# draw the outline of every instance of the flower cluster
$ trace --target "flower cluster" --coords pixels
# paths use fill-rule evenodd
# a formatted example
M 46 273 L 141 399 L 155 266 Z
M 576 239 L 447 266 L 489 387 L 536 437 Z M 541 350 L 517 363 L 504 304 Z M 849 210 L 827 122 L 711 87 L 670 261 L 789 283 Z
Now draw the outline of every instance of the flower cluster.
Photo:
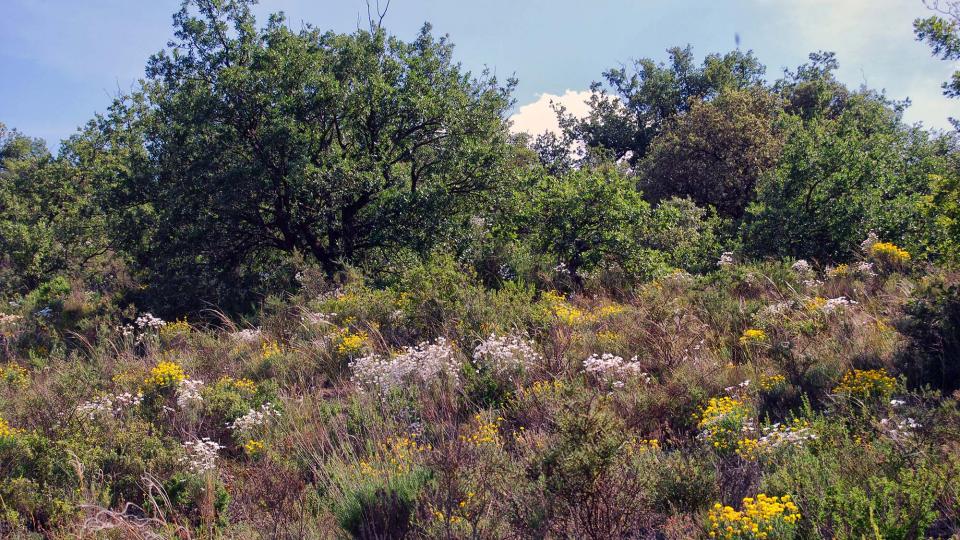
M 336 349 L 339 354 L 346 355 L 350 355 L 355 354 L 361 351 L 369 336 L 366 332 L 362 331 L 351 332 L 347 329 L 343 329 L 334 336 L 338 342 Z
M 177 362 L 168 361 L 161 361 L 151 371 L 149 376 L 145 381 L 145 385 L 150 388 L 170 388 L 178 386 L 180 382 L 187 378 L 183 369 Z
M 709 513 L 708 517 L 710 524 L 709 537 L 728 540 L 780 538 L 792 538 L 795 534 L 796 523 L 801 517 L 798 507 L 793 503 L 789 495 L 771 497 L 761 493 L 756 498 L 746 497 L 742 502 L 743 509 L 738 511 L 729 506 L 716 503 Z
M 274 341 L 264 341 L 261 345 L 261 358 L 264 360 L 269 360 L 274 359 L 282 355 L 283 351 L 278 342 Z
M 732 267 L 735 263 L 734 255 L 733 252 L 723 252 L 717 262 L 717 265 L 722 268 L 728 267 Z
M 29 378 L 27 370 L 18 364 L 13 362 L 9 362 L 3 365 L 0 365 L 0 382 L 1 382 L 11 387 L 21 387 L 26 386 Z
M 548 312 L 560 322 L 567 326 L 572 326 L 586 322 L 588 317 L 586 313 L 568 303 L 560 294 L 553 291 L 549 291 L 543 294 L 543 299 L 548 306 Z
M 900 442 L 906 442 L 914 436 L 916 430 L 923 426 L 914 419 L 910 417 L 903 419 L 893 417 L 891 418 L 884 418 L 880 420 L 880 427 L 882 432 L 893 441 Z
M 531 343 L 518 336 L 499 336 L 492 334 L 474 349 L 473 360 L 478 367 L 483 367 L 497 374 L 508 374 L 513 373 L 527 366 L 535 363 L 541 359 L 540 355 L 535 351 Z
M 896 388 L 896 379 L 888 375 L 885 369 L 862 370 L 854 369 L 845 374 L 838 385 L 834 389 L 834 393 L 864 399 L 875 397 L 889 398 Z
M 349 363 L 352 373 L 351 380 L 362 386 L 378 388 L 382 392 L 411 383 L 427 383 L 445 375 L 458 383 L 460 366 L 453 349 L 444 338 L 437 338 L 433 343 L 423 342 L 414 347 L 407 347 L 404 352 L 391 358 L 387 358 L 374 354 L 359 358 Z
M 617 388 L 623 387 L 626 379 L 633 377 L 641 377 L 647 383 L 650 379 L 649 375 L 642 371 L 640 364 L 635 355 L 630 361 L 626 361 L 621 357 L 606 352 L 599 356 L 594 353 L 583 362 L 583 372 Z
M 203 400 L 202 395 L 203 381 L 196 379 L 191 379 L 185 378 L 178 383 L 176 394 L 177 405 L 182 409 L 196 409 L 202 404 Z
M 501 447 L 503 443 L 500 434 L 500 425 L 503 421 L 503 417 L 498 417 L 491 421 L 484 418 L 483 414 L 479 413 L 474 416 L 475 426 L 469 433 L 460 436 L 461 441 L 476 447 L 490 446 Z
M 247 378 L 234 378 L 230 376 L 223 376 L 216 382 L 216 386 L 220 389 L 226 389 L 235 391 L 239 393 L 251 395 L 255 393 L 257 389 L 256 383 Z
M 12 439 L 22 432 L 22 430 L 10 426 L 8 422 L 0 415 L 0 442 L 7 441 Z
M 183 443 L 183 447 L 187 456 L 181 459 L 181 463 L 185 464 L 191 472 L 198 475 L 202 475 L 215 470 L 217 457 L 220 450 L 225 448 L 218 443 L 206 437 L 204 438 Z
M 250 409 L 246 414 L 226 425 L 232 430 L 241 436 L 248 437 L 253 433 L 256 428 L 264 425 L 273 418 L 279 417 L 281 413 L 269 402 L 264 404 L 258 409 Z
M 875 242 L 868 250 L 869 255 L 882 263 L 891 266 L 899 266 L 908 263 L 911 259 L 910 253 L 889 242 Z
M 256 458 L 262 455 L 265 451 L 265 445 L 261 440 L 249 439 L 243 446 L 244 451 L 246 455 L 252 458 Z
M 804 275 L 812 272 L 812 267 L 807 261 L 803 259 L 799 259 L 791 265 L 791 269 L 796 273 Z
M 260 341 L 262 333 L 261 328 L 249 328 L 233 332 L 229 334 L 230 338 L 241 343 L 255 343 Z
M 769 391 L 786 386 L 786 378 L 780 374 L 775 374 L 773 375 L 761 375 L 759 379 L 759 386 L 762 391 Z
M 134 336 L 137 343 L 141 342 L 146 335 L 152 331 L 160 330 L 168 324 L 161 319 L 154 316 L 150 313 L 144 313 L 135 319 L 132 324 L 125 324 L 119 327 L 122 337 Z
M 817 439 L 817 435 L 813 431 L 809 422 L 801 419 L 794 419 L 791 423 L 787 424 L 776 423 L 762 428 L 763 435 L 757 442 L 758 447 L 764 451 L 768 451 L 792 445 L 797 446 L 802 446 L 806 441 Z
M 524 389 L 524 393 L 536 397 L 546 397 L 559 395 L 567 386 L 565 382 L 561 379 L 554 379 L 547 381 L 536 381 L 531 385 Z
M 191 325 L 184 319 L 179 319 L 171 323 L 165 323 L 160 328 L 160 334 L 161 338 L 169 339 L 181 335 L 188 335 L 192 330 Z
M 419 455 L 431 449 L 430 445 L 422 445 L 412 438 L 406 436 L 402 437 L 388 437 L 385 442 L 378 444 L 376 452 L 370 459 L 359 461 L 360 473 L 365 476 L 386 476 L 392 474 L 404 474 L 412 471 Z
M 77 412 L 87 417 L 91 420 L 98 418 L 104 418 L 122 414 L 129 409 L 137 406 L 141 403 L 143 398 L 142 394 L 132 394 L 128 392 L 118 394 L 101 396 L 85 402 L 77 406 Z
M 752 328 L 744 330 L 739 339 L 739 343 L 744 347 L 761 344 L 767 341 L 767 335 L 765 331 L 761 329 L 755 329 Z
M 700 437 L 710 443 L 713 448 L 722 453 L 736 449 L 737 441 L 741 439 L 741 434 L 755 431 L 751 419 L 751 408 L 746 402 L 730 397 L 710 398 L 707 405 L 703 408 L 698 416 L 697 428 L 701 430 Z

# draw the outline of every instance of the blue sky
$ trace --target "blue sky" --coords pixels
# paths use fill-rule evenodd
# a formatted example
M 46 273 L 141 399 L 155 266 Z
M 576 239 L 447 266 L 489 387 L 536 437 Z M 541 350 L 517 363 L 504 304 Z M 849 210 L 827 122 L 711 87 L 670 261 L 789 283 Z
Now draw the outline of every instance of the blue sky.
M 885 89 L 891 98 L 914 100 L 905 119 L 936 128 L 947 128 L 947 116 L 960 116 L 960 100 L 949 100 L 940 95 L 940 85 L 956 67 L 931 57 L 928 47 L 913 40 L 911 20 L 929 13 L 920 0 L 734 0 L 715 1 L 509 0 L 462 1 L 440 0 L 393 0 L 385 24 L 391 32 L 411 39 L 424 21 L 430 21 L 437 32 L 450 34 L 463 66 L 476 72 L 487 65 L 500 76 L 518 76 L 516 129 L 539 131 L 550 128 L 549 100 L 557 98 L 576 109 L 591 81 L 598 79 L 602 71 L 640 57 L 665 58 L 665 48 L 691 43 L 698 56 L 733 49 L 735 33 L 741 37 L 741 48 L 754 50 L 773 78 L 802 62 L 811 50 L 833 50 L 839 55 L 841 79 L 849 85 Z M 116 93 L 129 90 L 141 75 L 148 56 L 163 47 L 172 35 L 171 16 L 179 7 L 180 0 L 3 0 L 0 21 L 0 121 L 29 135 L 44 138 L 53 149 L 98 111 L 103 111 Z M 284 11 L 295 28 L 303 21 L 325 29 L 350 32 L 367 13 L 363 0 L 263 0 L 256 10 L 262 21 L 269 12 Z

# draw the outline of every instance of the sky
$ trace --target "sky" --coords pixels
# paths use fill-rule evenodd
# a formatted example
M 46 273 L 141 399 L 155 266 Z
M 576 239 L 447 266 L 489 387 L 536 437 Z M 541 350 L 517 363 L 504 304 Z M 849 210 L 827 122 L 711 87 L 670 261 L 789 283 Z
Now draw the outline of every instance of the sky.
M 766 67 L 769 80 L 806 61 L 811 50 L 835 51 L 840 63 L 839 78 L 848 85 L 883 89 L 890 98 L 913 100 L 904 120 L 936 129 L 947 129 L 949 116 L 960 116 L 960 101 L 942 97 L 940 86 L 958 66 L 933 58 L 927 45 L 914 41 L 911 21 L 930 13 L 919 0 L 485 0 L 392 0 L 383 25 L 393 34 L 411 40 L 427 20 L 438 34 L 448 34 L 456 45 L 456 57 L 465 68 L 476 73 L 486 67 L 501 77 L 518 77 L 513 114 L 514 130 L 536 133 L 556 128 L 549 101 L 563 102 L 573 113 L 582 113 L 590 82 L 600 79 L 603 71 L 644 57 L 665 60 L 667 47 L 691 44 L 697 57 L 733 49 L 739 34 L 741 49 L 752 49 Z M 114 96 L 130 90 L 143 75 L 147 57 L 163 48 L 172 36 L 171 15 L 180 8 L 180 0 L 3 0 L 0 9 L 0 122 L 29 135 L 45 139 L 53 150 L 95 114 L 105 110 Z M 262 0 L 255 10 L 261 22 L 271 12 L 284 11 L 294 28 L 304 23 L 345 33 L 366 24 L 366 3 L 362 0 Z

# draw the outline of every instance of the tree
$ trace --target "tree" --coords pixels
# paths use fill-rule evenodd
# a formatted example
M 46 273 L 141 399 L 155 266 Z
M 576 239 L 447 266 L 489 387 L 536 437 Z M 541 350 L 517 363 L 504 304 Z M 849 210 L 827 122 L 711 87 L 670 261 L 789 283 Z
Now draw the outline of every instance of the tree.
M 930 46 L 934 55 L 948 61 L 955 61 L 960 60 L 960 0 L 930 0 L 927 6 L 941 14 L 924 18 L 919 18 L 914 21 L 914 29 L 917 40 L 925 42 Z M 943 83 L 944 94 L 955 98 L 960 97 L 960 70 L 953 72 L 951 80 Z
M 591 86 L 592 94 L 589 101 L 590 111 L 586 118 L 580 119 L 566 113 L 562 107 L 558 109 L 558 117 L 569 141 L 582 143 L 587 149 L 604 152 L 613 160 L 627 159 L 633 165 L 645 156 L 649 146 L 668 120 L 678 113 L 686 112 L 694 102 L 712 99 L 728 88 L 741 89 L 761 85 L 765 69 L 749 51 L 745 53 L 738 50 L 722 55 L 716 54 L 708 55 L 700 66 L 696 66 L 691 46 L 669 49 L 669 65 L 659 64 L 648 58 L 636 61 L 631 71 L 624 67 L 609 70 L 603 74 L 607 86 L 597 81 Z
M 653 141 L 643 165 L 642 189 L 649 200 L 656 201 L 675 196 L 689 197 L 700 206 L 713 206 L 723 216 L 739 219 L 754 195 L 754 188 L 759 178 L 776 165 L 782 143 L 775 127 L 779 106 L 774 96 L 759 87 L 745 90 L 727 90 L 710 102 L 696 100 L 686 113 L 675 115 Z
M 273 15 L 266 27 L 258 31 L 248 0 L 197 0 L 188 2 L 175 17 L 176 31 L 172 49 L 151 57 L 143 90 L 126 101 L 129 107 L 143 107 L 144 145 L 149 155 L 148 173 L 121 186 L 130 198 L 154 214 L 151 225 L 155 230 L 139 254 L 158 286 L 175 283 L 177 291 L 213 289 L 276 269 L 277 259 L 295 251 L 311 257 L 330 275 L 347 264 L 361 264 L 370 252 L 408 246 L 426 252 L 449 221 L 494 187 L 510 150 L 504 116 L 510 105 L 511 81 L 502 86 L 486 73 L 478 79 L 461 71 L 447 38 L 435 38 L 427 24 L 413 42 L 400 41 L 375 25 L 348 35 L 307 29 L 291 32 L 281 15 Z

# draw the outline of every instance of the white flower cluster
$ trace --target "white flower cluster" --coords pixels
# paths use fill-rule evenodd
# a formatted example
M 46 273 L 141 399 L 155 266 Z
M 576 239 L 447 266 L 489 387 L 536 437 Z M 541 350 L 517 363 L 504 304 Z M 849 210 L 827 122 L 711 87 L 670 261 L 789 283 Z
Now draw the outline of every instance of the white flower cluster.
M 864 241 L 859 245 L 864 253 L 869 253 L 871 248 L 880 241 L 878 236 L 874 231 L 870 231 Z
M 541 357 L 535 351 L 530 343 L 518 336 L 499 336 L 492 334 L 474 349 L 473 360 L 476 365 L 485 367 L 498 374 L 510 373 L 537 362 Z
M 132 324 L 125 324 L 119 327 L 122 336 L 127 337 L 134 336 L 137 343 L 140 343 L 149 331 L 158 330 L 167 324 L 164 320 L 154 316 L 150 313 L 144 313 L 136 318 Z
M 821 308 L 824 313 L 831 314 L 840 309 L 858 304 L 857 302 L 847 299 L 844 295 L 836 298 L 827 299 L 825 304 Z
M 374 354 L 359 358 L 349 363 L 352 373 L 351 380 L 360 386 L 377 387 L 383 392 L 413 382 L 428 382 L 444 374 L 458 383 L 459 363 L 456 359 L 454 351 L 444 338 L 437 338 L 434 343 L 423 342 L 414 347 L 409 347 L 402 353 L 391 358 L 387 358 Z
M 910 417 L 900 419 L 895 417 L 881 419 L 880 424 L 881 431 L 892 440 L 898 442 L 904 442 L 910 439 L 915 435 L 915 431 L 923 426 L 914 419 Z
M 231 339 L 244 343 L 254 343 L 260 341 L 262 332 L 260 328 L 249 328 L 230 333 Z
M 642 377 L 645 383 L 650 381 L 650 376 L 643 371 L 635 355 L 630 361 L 626 361 L 621 357 L 606 352 L 599 356 L 594 353 L 583 362 L 583 372 L 611 385 L 616 388 L 622 388 L 625 384 L 624 380 L 633 377 Z
M 202 475 L 216 469 L 216 461 L 219 450 L 223 449 L 224 447 L 206 437 L 198 440 L 185 442 L 183 446 L 186 453 L 186 457 L 181 459 L 181 463 L 184 463 L 191 472 L 198 475 Z
M 763 428 L 764 435 L 757 441 L 758 446 L 763 449 L 774 449 L 783 447 L 789 445 L 795 445 L 799 446 L 803 445 L 805 441 L 818 439 L 818 436 L 811 428 L 807 427 L 785 426 L 779 423 L 776 423 Z
M 97 418 L 104 418 L 119 415 L 131 408 L 139 405 L 142 401 L 142 394 L 132 394 L 128 392 L 118 394 L 102 396 L 85 402 L 77 406 L 77 411 L 93 420 Z
M 279 411 L 269 402 L 262 405 L 260 409 L 250 409 L 248 413 L 238 418 L 231 423 L 227 424 L 230 429 L 242 435 L 248 436 L 252 434 L 254 429 L 266 424 L 270 419 L 281 416 Z
M 725 252 L 721 254 L 721 255 L 717 263 L 718 267 L 732 267 L 735 263 L 734 256 L 733 252 Z
M 749 387 L 751 383 L 751 379 L 747 379 L 736 385 L 728 387 L 724 389 L 726 393 L 732 394 L 736 393 Z
M 791 267 L 793 271 L 799 274 L 807 274 L 812 271 L 812 267 L 805 259 L 800 259 L 793 263 Z
M 203 403 L 202 392 L 202 388 L 204 384 L 203 380 L 193 379 L 183 379 L 178 385 L 176 392 L 176 398 L 178 406 L 182 409 L 196 409 Z
M 311 312 L 306 312 L 302 317 L 302 321 L 311 325 L 322 325 L 333 324 L 333 319 L 338 315 L 335 313 Z

